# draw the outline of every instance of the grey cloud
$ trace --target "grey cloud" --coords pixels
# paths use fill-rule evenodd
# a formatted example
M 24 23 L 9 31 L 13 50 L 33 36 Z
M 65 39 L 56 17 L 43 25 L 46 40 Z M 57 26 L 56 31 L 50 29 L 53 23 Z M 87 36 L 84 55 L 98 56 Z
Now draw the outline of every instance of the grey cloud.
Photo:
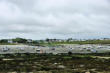
M 97 36 L 108 37 L 107 33 L 110 33 L 107 31 L 110 31 L 110 20 L 109 22 L 110 16 L 110 1 L 108 0 L 0 0 L 0 33 L 4 33 L 8 36 L 9 34 L 9 37 L 25 37 L 37 39 L 40 38 L 48 38 L 46 37 L 55 38 L 65 38 L 69 37 L 69 36 L 74 38 L 74 36 L 76 37 L 80 35 L 78 33 L 82 33 L 79 38 L 83 37 L 90 38 L 90 37 L 94 37 L 96 38 Z M 90 31 L 91 35 L 90 34 L 86 36 L 82 36 L 82 34 L 85 35 L 87 35 L 84 33 L 89 33 Z M 104 34 L 105 35 L 101 35 L 97 33 L 101 33 L 100 32 Z M 21 34 L 23 35 L 17 35 L 17 33 Z M 4 37 L 6 36 L 2 35 L 0 37 Z M 96 32 L 97 34 L 95 34 Z M 76 33 L 78 34 L 75 34 Z M 93 35 L 94 34 L 96 35 Z

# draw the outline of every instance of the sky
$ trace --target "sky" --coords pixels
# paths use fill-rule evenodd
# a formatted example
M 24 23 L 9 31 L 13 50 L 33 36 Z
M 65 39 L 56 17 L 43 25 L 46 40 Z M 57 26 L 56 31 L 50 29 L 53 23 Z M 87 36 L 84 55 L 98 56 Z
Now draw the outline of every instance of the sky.
M 78 39 L 97 38 L 110 38 L 110 0 L 0 0 L 0 39 L 7 38 L 12 38 L 19 37 L 31 39 L 36 39 L 55 38 L 62 39 L 71 38 Z

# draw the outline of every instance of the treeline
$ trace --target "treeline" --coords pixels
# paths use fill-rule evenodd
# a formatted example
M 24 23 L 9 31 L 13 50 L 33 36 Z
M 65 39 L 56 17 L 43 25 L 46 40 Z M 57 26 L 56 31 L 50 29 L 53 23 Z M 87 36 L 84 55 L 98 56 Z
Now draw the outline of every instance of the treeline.
M 77 41 L 67 42 L 69 41 L 63 42 L 54 42 L 54 44 L 110 44 L 110 40 L 86 40 L 84 41 Z
M 15 38 L 13 39 L 2 39 L 0 40 L 0 44 L 20 44 L 18 43 L 25 44 L 29 44 L 33 45 L 37 44 L 35 45 L 48 44 L 110 44 L 110 39 L 102 40 L 99 39 L 95 40 L 97 39 L 91 40 L 77 40 L 69 39 L 65 40 L 57 39 L 52 39 L 40 40 L 36 40 L 21 38 Z
M 2 39 L 0 40 L 0 44 L 20 44 L 18 43 L 25 44 L 30 44 L 34 43 L 37 44 L 37 41 L 31 39 L 19 38 L 15 38 L 13 39 Z

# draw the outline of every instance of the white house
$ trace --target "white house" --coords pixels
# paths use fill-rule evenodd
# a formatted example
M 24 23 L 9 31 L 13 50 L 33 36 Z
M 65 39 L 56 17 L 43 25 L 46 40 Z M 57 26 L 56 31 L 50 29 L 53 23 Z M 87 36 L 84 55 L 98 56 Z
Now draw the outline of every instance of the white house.
M 8 43 L 13 43 L 13 40 L 12 39 L 8 39 Z
M 30 43 L 32 42 L 32 39 L 27 39 L 27 42 Z

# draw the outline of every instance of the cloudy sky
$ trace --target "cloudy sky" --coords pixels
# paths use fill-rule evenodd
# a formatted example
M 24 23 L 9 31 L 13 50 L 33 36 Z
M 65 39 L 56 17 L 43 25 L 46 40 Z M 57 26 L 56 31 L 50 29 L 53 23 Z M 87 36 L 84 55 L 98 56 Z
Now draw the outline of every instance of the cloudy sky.
M 68 37 L 77 38 L 97 38 L 110 37 L 110 0 L 0 0 L 0 39 L 3 38 L 12 38 L 19 37 L 36 39 L 55 38 L 70 38 Z

